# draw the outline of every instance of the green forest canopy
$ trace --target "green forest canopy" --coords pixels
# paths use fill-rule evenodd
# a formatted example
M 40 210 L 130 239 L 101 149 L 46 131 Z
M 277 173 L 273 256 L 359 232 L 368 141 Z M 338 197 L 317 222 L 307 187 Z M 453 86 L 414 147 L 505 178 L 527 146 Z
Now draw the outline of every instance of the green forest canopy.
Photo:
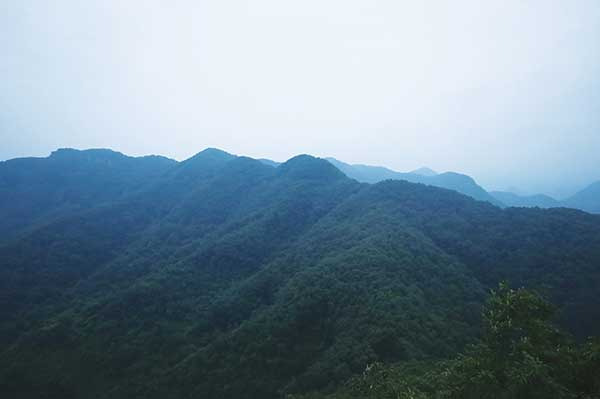
M 333 393 L 372 364 L 384 364 L 382 370 L 396 370 L 451 358 L 487 335 L 480 315 L 488 291 L 504 280 L 539 291 L 558 309 L 556 322 L 579 342 L 600 332 L 600 217 L 571 209 L 500 208 L 449 190 L 403 181 L 386 181 L 370 185 L 349 179 L 327 161 L 300 155 L 277 167 L 210 149 L 180 163 L 157 157 L 131 158 L 115 152 L 64 150 L 42 159 L 24 159 L 0 164 L 0 288 L 0 382 L 13 397 L 165 398 L 275 398 L 312 392 Z

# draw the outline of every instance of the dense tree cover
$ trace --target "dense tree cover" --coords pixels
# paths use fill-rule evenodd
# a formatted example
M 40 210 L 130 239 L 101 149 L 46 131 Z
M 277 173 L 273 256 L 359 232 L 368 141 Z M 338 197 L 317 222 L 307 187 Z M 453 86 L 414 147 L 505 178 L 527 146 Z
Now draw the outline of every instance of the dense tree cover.
M 354 375 L 360 375 L 367 364 L 403 364 L 386 369 L 431 367 L 436 359 L 452 357 L 487 332 L 479 327 L 486 290 L 504 279 L 543 291 L 559 309 L 559 323 L 580 339 L 600 331 L 600 217 L 573 210 L 503 209 L 448 190 L 400 181 L 387 181 L 372 185 L 351 181 L 327 161 L 300 155 L 275 168 L 266 163 L 209 149 L 186 161 L 149 173 L 121 179 L 125 171 L 112 169 L 116 161 L 104 162 L 107 153 L 87 153 L 83 160 L 47 173 L 65 176 L 86 169 L 85 177 L 68 190 L 100 193 L 84 205 L 46 219 L 22 219 L 21 231 L 0 243 L 0 390 L 14 397 L 166 398 L 194 397 L 217 398 L 274 398 L 314 391 L 332 392 Z M 17 189 L 18 195 L 47 209 L 62 203 L 33 190 Z M 56 187 L 43 192 L 66 192 L 59 181 Z M 126 162 L 148 162 L 144 159 L 127 158 Z
M 488 398 L 492 399 L 599 398 L 600 392 L 600 341 L 592 339 L 578 346 L 553 324 L 554 307 L 533 292 L 523 289 L 513 290 L 505 283 L 501 283 L 498 290 L 493 291 L 483 311 L 482 337 L 479 342 L 468 347 L 466 351 L 453 359 L 434 362 L 409 362 L 386 366 L 380 363 L 369 364 L 362 374 L 351 379 L 334 393 L 289 396 L 298 399 L 370 399 L 429 399 L 471 399 Z
M 54 152 L 47 158 L 23 158 L 0 162 L 0 238 L 0 242 L 16 235 L 33 226 L 51 222 L 61 217 L 105 203 L 110 203 L 125 197 L 145 185 L 147 181 L 156 178 L 173 166 L 177 162 L 163 157 L 153 156 L 134 158 L 108 150 L 94 150 L 80 151 L 69 149 L 61 149 Z

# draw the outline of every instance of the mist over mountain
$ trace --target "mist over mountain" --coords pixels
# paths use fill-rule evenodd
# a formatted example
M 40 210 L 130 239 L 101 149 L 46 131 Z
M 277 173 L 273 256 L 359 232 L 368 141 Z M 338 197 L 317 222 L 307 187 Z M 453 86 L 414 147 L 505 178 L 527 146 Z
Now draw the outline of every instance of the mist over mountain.
M 390 179 L 395 180 L 404 180 L 415 183 L 420 183 L 453 190 L 482 201 L 486 201 L 501 207 L 528 207 L 551 208 L 563 207 L 579 209 L 591 213 L 600 213 L 599 208 L 600 195 L 598 195 L 598 183 L 593 183 L 562 202 L 547 195 L 542 194 L 526 195 L 508 191 L 492 191 L 488 192 L 476 183 L 474 179 L 464 174 L 449 172 L 439 174 L 431 169 L 424 167 L 408 173 L 397 172 L 387 168 L 378 166 L 356 165 L 348 164 L 333 158 L 326 158 L 348 176 L 361 182 L 374 183 Z
M 547 208 L 560 207 L 562 203 L 549 196 L 541 194 L 527 196 L 525 195 L 520 195 L 510 192 L 504 191 L 491 191 L 490 194 L 507 206 L 514 207 L 534 207 Z
M 498 206 L 502 206 L 502 203 L 489 194 L 470 177 L 459 173 L 449 172 L 438 174 L 427 168 L 418 169 L 417 171 L 406 173 L 397 172 L 383 167 L 362 165 L 351 165 L 332 158 L 326 158 L 349 177 L 361 182 L 374 183 L 390 179 L 397 180 L 404 180 L 415 183 L 420 183 L 454 190 L 479 200 L 486 201 Z
M 534 207 L 547 208 L 562 207 L 578 209 L 591 213 L 600 213 L 600 182 L 596 182 L 586 187 L 563 201 L 559 201 L 549 196 L 541 194 L 528 196 L 520 195 L 510 192 L 492 191 L 490 194 L 507 206 L 516 207 Z
M 425 167 L 420 167 L 422 168 L 419 168 L 410 172 L 411 174 L 415 174 L 429 177 L 437 175 L 438 173 L 429 168 Z
M 312 0 L 307 1 L 5 0 L 0 11 L 0 399 L 600 399 L 600 0 L 411 1 Z
M 592 184 L 578 192 L 564 201 L 564 205 L 571 207 L 585 210 L 592 213 L 600 213 L 600 181 L 592 183 Z
M 540 290 L 560 311 L 556 322 L 579 340 L 600 333 L 600 216 L 571 209 L 502 208 L 450 189 L 436 187 L 427 176 L 400 174 L 384 168 L 358 167 L 302 154 L 278 165 L 209 148 L 182 162 L 156 157 L 135 158 L 107 150 L 59 150 L 47 158 L 25 158 L 0 163 L 2 239 L 0 249 L 0 388 L 11 397 L 170 398 L 276 398 L 313 392 L 333 392 L 374 362 L 394 363 L 448 358 L 481 337 L 480 316 L 487 291 L 503 280 Z M 445 173 L 436 182 L 479 195 L 481 189 L 467 176 Z M 381 182 L 363 184 L 349 174 Z

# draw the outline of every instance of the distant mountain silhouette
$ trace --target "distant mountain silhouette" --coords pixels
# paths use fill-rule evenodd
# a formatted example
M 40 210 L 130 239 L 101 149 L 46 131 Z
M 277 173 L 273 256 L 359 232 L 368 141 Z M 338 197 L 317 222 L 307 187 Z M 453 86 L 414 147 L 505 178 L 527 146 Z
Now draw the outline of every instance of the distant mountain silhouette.
M 321 180 L 337 180 L 345 178 L 343 173 L 328 162 L 326 160 L 303 154 L 292 158 L 278 167 L 278 173 L 281 175 L 297 178 Z
M 512 207 L 534 207 L 547 208 L 560 207 L 562 206 L 560 202 L 549 196 L 541 194 L 526 196 L 516 194 L 512 192 L 504 191 L 491 191 L 490 194 L 507 206 Z
M 469 196 L 475 199 L 489 202 L 497 206 L 504 206 L 501 202 L 489 194 L 470 177 L 466 175 L 452 172 L 448 172 L 437 174 L 432 170 L 425 168 L 421 168 L 414 172 L 406 173 L 397 172 L 387 168 L 377 166 L 359 165 L 354 165 L 348 164 L 333 158 L 326 159 L 349 177 L 361 182 L 370 183 L 376 183 L 386 180 L 405 180 L 414 183 L 419 183 L 453 190 Z
M 409 173 L 414 174 L 425 176 L 429 176 L 429 177 L 437 175 L 438 173 L 431 169 L 427 167 L 421 167 L 421 168 L 414 170 Z
M 600 180 L 591 184 L 574 195 L 564 201 L 564 204 L 569 207 L 580 209 L 592 213 L 600 213 Z
M 554 208 L 561 207 L 579 209 L 591 213 L 600 213 L 600 181 L 589 185 L 566 200 L 559 201 L 549 196 L 541 194 L 525 196 L 506 191 L 493 191 L 489 193 L 508 207 L 527 207 Z
M 551 208 L 564 207 L 577 209 L 592 213 L 600 213 L 600 182 L 596 182 L 565 201 L 559 201 L 545 194 L 524 195 L 519 193 L 516 189 L 510 189 L 506 191 L 492 191 L 488 192 L 476 183 L 474 179 L 464 174 L 449 172 L 439 174 L 435 171 L 427 167 L 422 167 L 407 173 L 398 172 L 385 167 L 356 164 L 350 164 L 330 157 L 325 159 L 341 171 L 347 176 L 360 182 L 373 184 L 386 180 L 404 180 L 414 183 L 419 183 L 454 190 L 478 200 L 486 201 L 501 207 L 528 207 Z M 281 163 L 262 158 L 257 161 L 270 166 L 277 168 Z

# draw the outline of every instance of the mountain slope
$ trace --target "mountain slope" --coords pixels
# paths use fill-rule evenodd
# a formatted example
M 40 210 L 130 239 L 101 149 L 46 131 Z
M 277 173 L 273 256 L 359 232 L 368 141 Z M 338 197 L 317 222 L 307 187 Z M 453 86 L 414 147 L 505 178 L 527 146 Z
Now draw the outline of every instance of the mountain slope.
M 566 209 L 502 209 L 450 190 L 398 180 L 365 185 L 348 178 L 327 161 L 301 154 L 275 168 L 259 161 L 210 149 L 170 168 L 117 200 L 66 214 L 0 246 L 0 339 L 0 390 L 12 397 L 168 398 L 193 397 L 216 398 L 278 398 L 290 393 L 332 389 L 373 362 L 449 357 L 478 336 L 478 314 L 487 289 L 503 279 L 543 290 L 563 312 L 562 323 L 579 337 L 600 332 L 600 267 L 600 217 Z
M 29 226 L 48 222 L 76 211 L 88 209 L 106 202 L 112 202 L 125 197 L 164 173 L 177 162 L 163 157 L 153 156 L 134 158 L 109 150 L 91 150 L 81 151 L 70 149 L 61 149 L 54 152 L 47 158 L 23 158 L 0 162 L 0 237 L 9 238 L 23 231 Z

